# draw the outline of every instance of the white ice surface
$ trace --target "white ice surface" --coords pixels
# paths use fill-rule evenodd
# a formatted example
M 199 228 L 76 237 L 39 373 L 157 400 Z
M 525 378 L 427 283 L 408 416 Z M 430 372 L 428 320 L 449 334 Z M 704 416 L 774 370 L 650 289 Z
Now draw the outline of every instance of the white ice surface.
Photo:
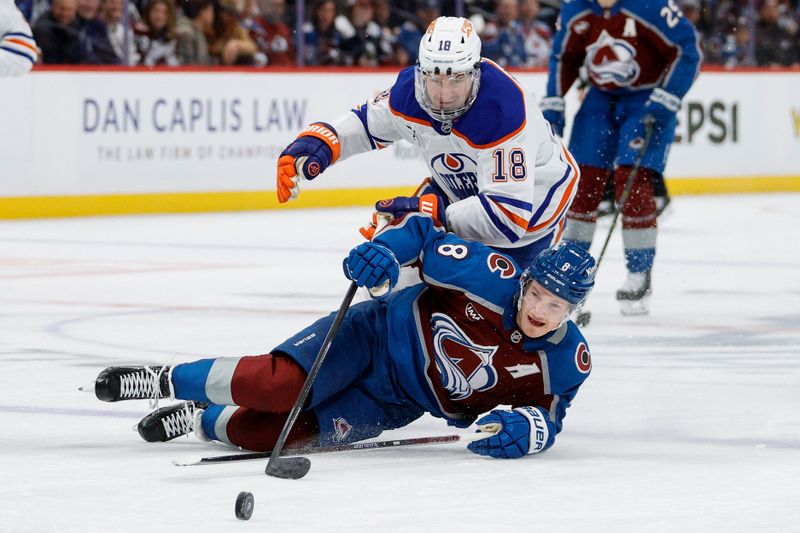
M 660 232 L 651 316 L 625 319 L 618 314 L 612 293 L 625 277 L 619 235 L 613 239 L 590 302 L 594 321 L 584 330 L 592 348 L 594 371 L 576 398 L 555 447 L 543 455 L 505 462 L 468 454 L 461 444 L 312 456 L 312 470 L 304 480 L 289 481 L 265 477 L 261 463 L 179 469 L 169 460 L 187 455 L 224 453 L 227 449 L 186 438 L 162 445 L 145 444 L 131 428 L 147 411 L 147 402 L 104 404 L 77 389 L 110 364 L 182 362 L 201 357 L 263 353 L 313 319 L 338 307 L 347 285 L 341 274 L 340 260 L 359 239 L 356 230 L 368 216 L 368 209 L 12 221 L 0 222 L 0 531 L 18 532 L 423 531 L 627 531 L 800 531 L 800 247 L 797 230 L 800 195 L 678 197 Z M 441 421 L 426 417 L 391 436 L 421 436 L 453 433 Z M 234 498 L 243 489 L 256 494 L 255 514 L 247 524 L 234 518 Z M 603 239 L 608 224 L 599 226 L 597 244 Z

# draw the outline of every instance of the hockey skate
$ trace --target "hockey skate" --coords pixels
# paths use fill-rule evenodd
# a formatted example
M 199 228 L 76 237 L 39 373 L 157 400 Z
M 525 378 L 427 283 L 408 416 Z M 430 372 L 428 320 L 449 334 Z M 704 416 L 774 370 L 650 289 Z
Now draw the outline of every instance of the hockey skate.
M 656 217 L 660 218 L 663 214 L 665 218 L 671 214 L 672 210 L 670 206 L 671 202 L 671 197 L 667 195 L 662 196 L 654 196 L 654 200 L 656 207 Z
M 200 420 L 204 411 L 209 406 L 205 402 L 187 401 L 180 403 L 155 410 L 140 421 L 137 428 L 139 434 L 146 442 L 165 442 L 193 432 L 202 440 L 209 441 L 202 431 Z
M 651 274 L 649 270 L 645 272 L 628 272 L 628 275 L 622 287 L 616 292 L 616 298 L 620 304 L 620 311 L 622 315 L 630 316 L 633 315 L 645 315 L 649 313 L 649 299 L 651 292 Z
M 160 399 L 175 397 L 170 382 L 170 366 L 117 366 L 107 368 L 100 373 L 94 383 L 94 391 L 97 398 L 102 401 L 109 402 L 114 402 L 126 400 L 145 399 L 153 401 Z
M 608 199 L 603 199 L 598 206 L 596 216 L 598 219 L 604 217 L 612 215 L 616 212 L 616 206 L 612 200 Z

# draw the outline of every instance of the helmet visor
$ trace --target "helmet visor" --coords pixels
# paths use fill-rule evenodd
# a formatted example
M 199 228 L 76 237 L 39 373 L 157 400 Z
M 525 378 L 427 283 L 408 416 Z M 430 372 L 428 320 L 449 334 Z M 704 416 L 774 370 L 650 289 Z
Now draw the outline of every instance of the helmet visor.
M 423 109 L 434 118 L 442 122 L 451 121 L 465 113 L 476 99 L 479 85 L 480 69 L 475 69 L 470 71 L 451 74 L 442 74 L 427 71 L 417 66 L 415 73 L 415 91 L 417 100 Z

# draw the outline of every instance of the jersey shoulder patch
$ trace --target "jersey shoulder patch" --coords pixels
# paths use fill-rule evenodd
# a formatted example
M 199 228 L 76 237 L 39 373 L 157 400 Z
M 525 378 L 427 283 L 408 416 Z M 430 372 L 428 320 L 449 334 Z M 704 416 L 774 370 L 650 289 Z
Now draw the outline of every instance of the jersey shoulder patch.
M 481 64 L 481 76 L 478 97 L 469 110 L 454 124 L 453 133 L 464 140 L 471 146 L 478 149 L 489 148 L 500 144 L 521 132 L 526 124 L 525 96 L 521 85 L 492 61 L 484 59 Z

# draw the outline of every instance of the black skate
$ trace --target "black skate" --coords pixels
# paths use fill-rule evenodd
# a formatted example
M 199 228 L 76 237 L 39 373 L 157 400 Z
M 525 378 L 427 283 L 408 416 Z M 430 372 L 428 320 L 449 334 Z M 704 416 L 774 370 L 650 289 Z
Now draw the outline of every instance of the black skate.
M 195 422 L 209 404 L 201 402 L 187 401 L 155 410 L 140 421 L 137 428 L 139 434 L 146 442 L 165 442 L 190 433 L 195 430 Z
M 95 381 L 95 394 L 100 401 L 113 402 L 125 400 L 143 399 L 156 400 L 172 397 L 169 379 L 170 366 L 119 366 L 107 368 L 101 372 Z
M 651 284 L 651 271 L 637 273 L 633 272 L 628 272 L 628 276 L 623 285 L 616 293 L 616 298 L 620 303 L 620 310 L 623 315 L 644 315 L 649 313 L 649 297 L 652 291 Z

